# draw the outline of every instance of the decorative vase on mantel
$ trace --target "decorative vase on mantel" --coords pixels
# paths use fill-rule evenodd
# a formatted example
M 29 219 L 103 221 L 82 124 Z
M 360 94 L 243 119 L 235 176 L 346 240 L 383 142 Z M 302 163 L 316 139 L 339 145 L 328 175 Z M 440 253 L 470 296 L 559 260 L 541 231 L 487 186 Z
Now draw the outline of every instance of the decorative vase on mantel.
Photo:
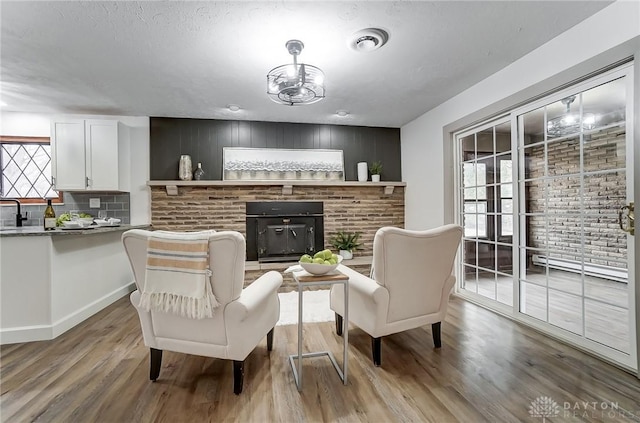
M 368 178 L 368 169 L 367 162 L 359 162 L 357 165 L 358 182 L 366 182 Z
M 188 155 L 181 155 L 179 163 L 179 179 L 184 181 L 188 181 L 192 180 L 193 176 L 191 157 Z
M 353 254 L 351 251 L 347 250 L 339 250 L 339 255 L 343 257 L 344 260 L 349 260 L 353 258 Z

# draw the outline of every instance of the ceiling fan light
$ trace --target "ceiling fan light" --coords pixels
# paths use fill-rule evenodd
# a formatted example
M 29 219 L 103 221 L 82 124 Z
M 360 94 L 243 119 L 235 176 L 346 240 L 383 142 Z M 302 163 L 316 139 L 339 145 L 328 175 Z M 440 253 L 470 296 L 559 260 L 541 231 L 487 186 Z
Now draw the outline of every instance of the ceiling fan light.
M 570 96 L 561 100 L 562 104 L 566 106 L 566 110 L 565 113 L 552 119 L 547 122 L 547 133 L 549 137 L 559 137 L 572 134 L 576 134 L 581 131 L 594 129 L 598 117 L 593 113 L 582 113 L 582 119 L 579 113 L 571 113 L 570 107 L 576 97 L 574 96 Z
M 290 54 L 293 56 L 293 64 L 282 65 L 274 68 L 267 73 L 267 93 L 273 102 L 288 105 L 311 104 L 320 101 L 325 97 L 324 78 L 324 73 L 318 68 L 312 65 L 304 64 L 298 64 L 297 58 L 304 46 L 302 42 L 298 40 L 289 40 L 285 45 Z
M 591 113 L 588 113 L 583 115 L 583 126 L 588 127 L 588 129 L 593 129 L 593 126 L 594 128 L 596 122 L 596 118 L 595 114 Z

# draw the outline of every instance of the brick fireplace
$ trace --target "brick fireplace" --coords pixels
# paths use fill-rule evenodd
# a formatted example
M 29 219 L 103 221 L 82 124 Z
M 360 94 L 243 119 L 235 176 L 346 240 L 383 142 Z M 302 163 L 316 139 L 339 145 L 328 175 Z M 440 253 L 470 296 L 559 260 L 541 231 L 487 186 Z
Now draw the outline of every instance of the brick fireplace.
M 303 254 L 313 255 L 324 248 L 323 203 L 318 201 L 252 201 L 246 203 L 246 236 L 247 260 L 265 262 L 289 262 L 297 260 Z
M 324 248 L 332 248 L 330 242 L 332 236 L 339 231 L 361 232 L 362 247 L 355 253 L 355 257 L 372 256 L 372 245 L 375 232 L 382 226 L 404 227 L 404 186 L 397 183 L 391 192 L 384 184 L 364 183 L 343 183 L 311 185 L 293 185 L 288 191 L 283 189 L 282 184 L 266 185 L 262 184 L 250 185 L 235 185 L 229 182 L 213 181 L 209 184 L 193 185 L 177 183 L 177 190 L 169 191 L 175 195 L 169 195 L 166 186 L 172 181 L 150 182 L 151 194 L 151 222 L 154 229 L 185 231 L 212 229 L 221 230 L 235 230 L 246 236 L 246 203 L 257 201 L 315 201 L 323 203 L 324 215 Z M 253 280 L 259 274 L 264 273 L 266 269 L 251 267 L 248 262 L 248 269 L 246 280 Z M 283 263 L 278 266 L 273 264 L 275 270 L 284 270 L 289 264 Z M 356 269 L 368 274 L 368 265 L 360 269 Z

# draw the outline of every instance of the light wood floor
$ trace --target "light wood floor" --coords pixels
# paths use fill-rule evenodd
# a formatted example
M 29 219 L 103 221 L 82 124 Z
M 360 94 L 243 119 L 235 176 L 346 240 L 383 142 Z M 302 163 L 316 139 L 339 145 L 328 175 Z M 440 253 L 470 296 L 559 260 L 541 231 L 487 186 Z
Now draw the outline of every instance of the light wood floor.
M 160 377 L 156 383 L 149 382 L 148 349 L 143 345 L 137 316 L 126 297 L 53 341 L 3 346 L 0 351 L 1 390 L 0 413 L 3 422 L 388 422 L 535 422 L 543 419 L 529 415 L 531 402 L 542 396 L 552 398 L 560 406 L 558 416 L 545 421 L 640 421 L 640 381 L 631 375 L 525 327 L 458 298 L 452 299 L 448 315 L 442 326 L 442 349 L 433 349 L 430 326 L 386 337 L 382 346 L 382 367 L 373 367 L 370 356 L 370 338 L 359 329 L 351 328 L 350 336 L 349 385 L 344 387 L 327 358 L 305 359 L 303 392 L 297 392 L 287 358 L 297 348 L 296 325 L 276 327 L 273 352 L 268 354 L 265 340 L 250 354 L 245 363 L 245 387 L 240 397 L 232 394 L 232 364 L 226 361 L 165 351 Z M 330 349 L 339 359 L 343 340 L 335 335 L 333 322 L 305 324 L 305 348 L 312 350 Z M 603 412 L 601 403 L 617 405 L 616 412 Z M 563 408 L 566 402 L 572 407 L 571 415 Z M 580 405 L 586 402 L 599 404 L 595 407 Z

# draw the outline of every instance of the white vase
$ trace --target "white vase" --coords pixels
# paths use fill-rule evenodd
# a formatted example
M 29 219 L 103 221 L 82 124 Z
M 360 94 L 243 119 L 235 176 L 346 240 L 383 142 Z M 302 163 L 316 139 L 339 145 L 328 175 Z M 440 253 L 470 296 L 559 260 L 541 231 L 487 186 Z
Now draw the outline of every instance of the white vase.
M 339 250 L 339 255 L 343 257 L 344 260 L 349 260 L 353 258 L 353 255 L 351 251 L 345 250 Z
M 371 174 L 372 182 L 380 182 L 380 175 L 378 174 L 373 174 L 372 176 Z
M 179 179 L 187 181 L 192 180 L 193 175 L 192 172 L 192 166 L 191 157 L 188 155 L 181 155 L 179 163 Z
M 368 169 L 367 162 L 360 162 L 357 164 L 358 180 L 358 181 L 363 182 L 367 181 L 368 177 Z

